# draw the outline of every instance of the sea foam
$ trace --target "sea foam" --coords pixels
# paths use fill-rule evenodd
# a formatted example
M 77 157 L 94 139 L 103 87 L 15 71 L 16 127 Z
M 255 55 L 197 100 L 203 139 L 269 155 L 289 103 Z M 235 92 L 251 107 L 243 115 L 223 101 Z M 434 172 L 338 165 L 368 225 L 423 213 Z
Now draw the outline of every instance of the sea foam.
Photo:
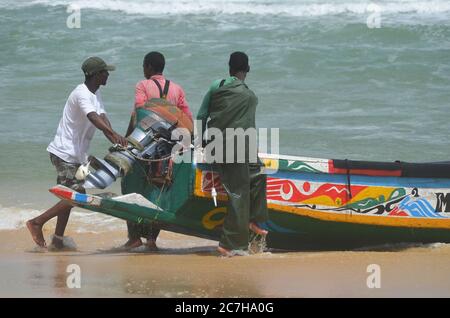
M 207 15 L 238 14 L 267 15 L 282 15 L 298 17 L 339 15 L 343 14 L 364 15 L 375 11 L 387 14 L 405 14 L 424 15 L 450 13 L 450 1 L 438 0 L 425 1 L 411 0 L 381 1 L 292 1 L 269 1 L 221 0 L 194 0 L 190 1 L 176 0 L 159 1 L 151 0 L 134 0 L 130 1 L 120 0 L 101 0 L 97 1 L 85 0 L 35 0 L 33 1 L 7 1 L 0 6 L 12 8 L 37 5 L 52 6 L 75 6 L 81 9 L 92 9 L 110 11 L 119 11 L 127 14 L 151 16 L 184 15 Z
M 125 221 L 106 215 L 100 213 L 80 211 L 75 208 L 72 212 L 69 220 L 69 224 L 74 226 L 76 233 L 97 233 L 118 230 L 126 230 Z M 26 221 L 39 215 L 44 211 L 33 209 L 18 207 L 4 207 L 0 205 L 0 230 L 11 230 L 24 228 Z

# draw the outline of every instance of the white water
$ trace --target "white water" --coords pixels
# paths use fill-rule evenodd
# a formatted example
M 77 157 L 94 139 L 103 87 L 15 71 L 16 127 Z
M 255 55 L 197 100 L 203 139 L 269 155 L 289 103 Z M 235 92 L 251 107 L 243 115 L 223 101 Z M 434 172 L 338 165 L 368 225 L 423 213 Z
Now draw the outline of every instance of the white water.
M 107 232 L 117 230 L 122 230 L 126 231 L 126 225 L 125 221 L 106 215 L 99 213 L 85 211 L 75 208 L 72 212 L 69 220 L 69 224 L 76 224 L 75 228 L 75 232 L 80 233 L 96 233 Z M 35 217 L 44 212 L 41 210 L 17 207 L 4 207 L 0 205 L 0 230 L 11 230 L 23 228 L 25 227 L 25 222 L 30 219 Z
M 85 9 L 92 9 L 110 11 L 118 11 L 134 15 L 156 16 L 171 15 L 196 15 L 201 14 L 208 15 L 235 14 L 274 15 L 284 15 L 296 17 L 310 17 L 346 14 L 354 14 L 359 15 L 377 12 L 388 14 L 414 14 L 425 15 L 446 13 L 450 12 L 450 5 L 449 1 L 440 0 L 424 1 L 410 0 L 384 1 L 322 1 L 318 0 L 314 1 L 306 0 L 275 1 L 215 0 L 199 0 L 185 1 L 175 0 L 159 1 L 135 0 L 131 1 L 119 0 L 103 0 L 99 1 L 83 0 L 36 0 L 32 1 L 3 1 L 0 6 L 6 8 L 17 8 L 36 5 L 53 6 L 69 6 Z

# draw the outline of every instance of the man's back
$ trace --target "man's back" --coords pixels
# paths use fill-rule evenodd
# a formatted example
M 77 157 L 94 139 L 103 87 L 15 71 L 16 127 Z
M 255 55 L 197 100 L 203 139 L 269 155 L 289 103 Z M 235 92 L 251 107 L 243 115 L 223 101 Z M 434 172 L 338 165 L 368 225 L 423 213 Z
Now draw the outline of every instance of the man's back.
M 223 131 L 227 128 L 243 128 L 244 130 L 250 128 L 255 128 L 255 118 L 256 106 L 258 101 L 256 96 L 246 85 L 243 81 L 237 79 L 229 84 L 220 87 L 212 93 L 210 102 L 209 111 L 210 120 L 208 126 L 218 128 Z
M 149 100 L 153 98 L 160 98 L 161 94 L 160 87 L 163 91 L 166 83 L 165 77 L 161 74 L 157 75 L 153 75 L 150 79 L 143 80 L 139 82 L 136 86 L 135 95 L 135 107 L 141 107 Z M 171 81 L 170 82 L 166 98 L 169 102 L 181 109 L 188 117 L 192 119 L 192 114 L 186 101 L 184 91 L 181 86 Z M 159 87 L 155 82 L 156 80 L 159 84 Z

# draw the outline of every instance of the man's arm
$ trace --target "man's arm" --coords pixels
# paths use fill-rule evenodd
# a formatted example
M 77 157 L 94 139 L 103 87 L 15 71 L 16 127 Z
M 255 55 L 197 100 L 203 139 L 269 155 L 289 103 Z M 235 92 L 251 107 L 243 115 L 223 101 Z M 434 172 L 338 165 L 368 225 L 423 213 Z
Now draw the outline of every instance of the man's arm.
M 177 107 L 180 109 L 192 120 L 193 118 L 192 112 L 190 111 L 189 106 L 186 100 L 184 91 L 183 91 L 180 86 L 180 95 L 177 103 Z
M 196 119 L 201 120 L 206 122 L 206 121 L 209 116 L 209 106 L 210 100 L 212 93 L 216 91 L 219 88 L 221 80 L 217 80 L 213 81 L 204 97 L 200 108 L 197 114 Z M 227 84 L 235 80 L 231 77 L 225 80 L 225 84 Z
M 135 127 L 136 114 L 134 111 L 131 115 L 129 124 L 126 132 L 125 137 L 127 137 L 131 134 Z
M 110 122 L 105 113 L 101 113 L 100 115 L 107 125 L 112 129 L 111 123 Z
M 196 119 L 201 120 L 208 118 L 209 114 L 209 105 L 211 93 L 211 89 L 210 88 L 203 98 L 201 106 L 197 114 Z
M 210 88 L 204 97 L 200 108 L 197 114 L 196 118 L 197 120 L 201 120 L 202 124 L 201 128 L 202 136 L 203 136 L 206 129 L 206 125 L 207 119 L 209 116 L 209 105 L 211 93 L 211 89 Z
M 88 119 L 90 120 L 95 127 L 102 131 L 107 138 L 109 140 L 114 144 L 119 144 L 125 147 L 126 147 L 128 143 L 126 139 L 115 132 L 111 127 L 111 125 L 108 119 L 104 120 L 106 116 L 102 116 L 105 114 L 99 115 L 95 112 L 91 112 L 87 114 Z
M 200 108 L 197 114 L 196 119 L 202 121 L 202 136 L 203 136 L 206 129 L 206 126 L 207 120 L 209 116 L 209 107 L 211 95 L 214 91 L 218 89 L 220 84 L 221 80 L 215 80 L 211 85 L 204 97 Z
M 138 83 L 135 88 L 135 108 L 138 107 L 143 106 L 148 100 L 149 99 L 147 95 L 144 83 L 144 81 L 142 81 Z
M 127 130 L 125 134 L 125 137 L 127 137 L 131 134 L 135 127 L 136 115 L 136 108 L 142 106 L 147 102 L 148 98 L 145 87 L 144 82 L 143 80 L 136 85 L 135 90 L 135 102 L 132 111 L 129 124 L 127 128 Z

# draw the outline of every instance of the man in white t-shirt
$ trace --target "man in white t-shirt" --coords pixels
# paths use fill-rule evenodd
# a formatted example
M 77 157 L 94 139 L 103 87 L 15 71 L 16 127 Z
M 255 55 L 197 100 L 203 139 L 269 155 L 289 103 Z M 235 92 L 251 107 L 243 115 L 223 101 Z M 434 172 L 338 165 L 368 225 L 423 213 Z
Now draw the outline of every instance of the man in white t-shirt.
M 127 145 L 127 140 L 113 130 L 106 114 L 99 90 L 99 86 L 106 85 L 110 71 L 114 71 L 115 67 L 107 64 L 99 57 L 90 57 L 81 65 L 85 76 L 85 82 L 77 86 L 70 95 L 67 101 L 54 139 L 47 148 L 52 163 L 57 171 L 57 183 L 71 188 L 79 192 L 86 193 L 82 185 L 84 181 L 76 180 L 75 175 L 80 165 L 86 163 L 88 159 L 88 151 L 91 140 L 97 128 L 101 130 L 107 138 L 114 144 Z M 59 249 L 63 248 L 63 237 L 72 206 L 64 201 L 60 201 L 54 206 L 39 216 L 30 220 L 26 224 L 36 244 L 42 247 L 47 247 L 42 231 L 43 225 L 57 215 L 57 223 L 52 242 L 53 247 Z

